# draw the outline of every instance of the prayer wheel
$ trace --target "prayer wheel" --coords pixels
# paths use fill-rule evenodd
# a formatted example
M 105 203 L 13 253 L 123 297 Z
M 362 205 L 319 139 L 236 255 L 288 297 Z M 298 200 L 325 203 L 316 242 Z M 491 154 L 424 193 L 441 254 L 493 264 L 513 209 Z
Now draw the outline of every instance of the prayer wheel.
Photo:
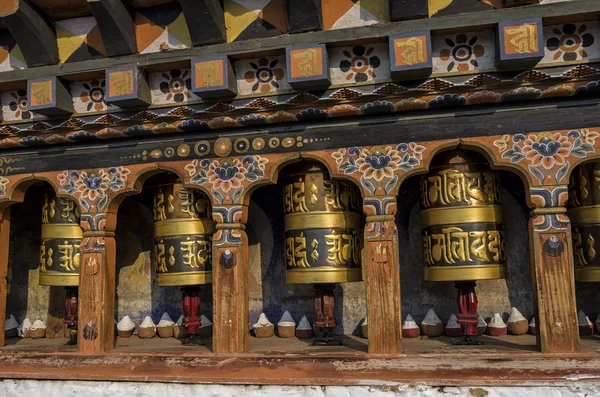
M 499 185 L 497 178 L 483 157 L 475 153 L 458 150 L 439 154 L 431 164 L 429 173 L 421 179 L 421 200 L 422 208 L 420 216 L 424 246 L 425 272 L 425 281 L 468 281 L 505 278 L 506 268 L 503 229 L 503 217 L 498 189 Z
M 211 265 L 211 258 L 212 236 L 216 230 L 212 219 L 209 199 L 204 193 L 198 190 L 185 188 L 178 179 L 169 178 L 156 185 L 153 208 L 154 220 L 154 243 L 156 267 L 156 284 L 163 287 L 168 286 L 190 286 L 210 283 L 212 278 Z
M 41 232 L 42 240 L 39 259 L 40 263 L 39 269 L 40 275 L 39 281 L 41 285 L 53 286 L 76 287 L 79 283 L 80 255 L 80 246 L 83 235 L 80 225 L 80 217 L 79 208 L 72 199 L 58 197 L 53 189 L 47 189 L 45 193 L 42 211 L 42 223 Z
M 361 219 L 361 196 L 356 186 L 349 181 L 332 180 L 325 166 L 317 162 L 306 161 L 289 167 L 289 171 L 281 176 L 284 186 L 284 215 L 286 245 L 285 254 L 287 266 L 286 279 L 287 283 L 307 283 L 312 284 L 362 281 L 362 277 L 360 256 L 362 236 Z
M 571 219 L 572 225 L 573 253 L 576 281 L 587 282 L 600 282 L 600 248 L 596 245 L 600 235 L 600 163 L 589 163 L 576 167 L 571 176 L 569 186 L 569 199 L 567 204 L 568 210 L 567 215 Z

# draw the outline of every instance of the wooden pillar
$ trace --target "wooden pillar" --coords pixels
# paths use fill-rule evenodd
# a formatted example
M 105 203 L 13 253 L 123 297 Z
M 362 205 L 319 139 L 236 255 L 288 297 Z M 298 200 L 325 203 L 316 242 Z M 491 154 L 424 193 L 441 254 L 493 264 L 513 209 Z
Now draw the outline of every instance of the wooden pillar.
M 116 214 L 110 213 L 89 213 L 81 215 L 81 225 L 84 231 L 81 247 L 81 259 L 79 291 L 78 334 L 78 346 L 80 352 L 101 352 L 113 349 L 114 345 L 114 315 L 115 293 L 116 247 L 114 232 L 116 225 Z
M 369 327 L 368 336 L 368 350 L 370 354 L 398 354 L 402 352 L 400 285 L 400 271 L 397 227 L 395 222 L 396 206 L 396 197 L 365 197 L 364 202 L 364 211 L 367 216 L 365 225 L 363 262 L 366 267 L 366 283 Z
M 7 280 L 8 274 L 9 254 L 10 232 L 10 206 L 0 213 L 0 247 L 4 247 L 0 251 L 0 347 L 4 346 L 5 342 L 5 323 L 7 308 Z
M 532 213 L 532 217 L 529 223 L 530 243 L 537 334 L 537 348 L 542 352 L 554 353 L 563 352 L 574 352 L 579 350 L 579 338 L 576 303 L 572 242 L 570 221 L 565 214 L 566 210 L 563 206 L 567 194 L 558 194 L 559 190 L 566 192 L 566 186 L 555 189 L 553 194 L 544 189 L 537 189 L 532 194 L 532 201 L 536 202 L 534 195 L 540 197 L 544 196 L 544 207 L 538 207 Z
M 248 305 L 249 298 L 248 285 L 248 239 L 244 230 L 247 217 L 247 207 L 240 205 L 213 207 L 213 218 L 215 219 L 217 231 L 213 237 L 213 255 L 212 259 L 213 275 L 213 308 L 214 312 L 213 327 L 213 350 L 217 353 L 238 353 L 247 351 L 249 334 Z

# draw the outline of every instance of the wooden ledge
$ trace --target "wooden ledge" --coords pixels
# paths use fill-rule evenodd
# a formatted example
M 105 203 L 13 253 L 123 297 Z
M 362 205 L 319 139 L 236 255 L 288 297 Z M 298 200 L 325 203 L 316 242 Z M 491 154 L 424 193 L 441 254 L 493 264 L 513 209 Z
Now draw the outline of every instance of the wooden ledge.
M 533 351 L 531 336 L 509 337 L 490 342 L 488 347 L 459 347 L 448 344 L 449 338 L 430 340 L 405 340 L 406 350 L 411 352 L 396 356 L 370 356 L 357 350 L 318 352 L 313 353 L 299 352 L 228 354 L 217 355 L 206 351 L 206 347 L 187 350 L 173 343 L 153 339 L 142 349 L 136 348 L 137 342 L 113 351 L 99 354 L 90 354 L 71 351 L 57 351 L 55 342 L 54 351 L 17 351 L 13 346 L 0 350 L 0 377 L 17 379 L 92 380 L 173 382 L 190 383 L 322 385 L 395 385 L 401 383 L 415 383 L 434 386 L 514 386 L 520 385 L 559 386 L 585 382 L 597 382 L 600 378 L 600 338 L 584 338 L 581 346 L 587 352 L 566 354 L 544 354 Z M 276 351 L 283 342 L 277 338 L 269 338 Z M 250 342 L 251 349 L 260 349 L 262 341 L 257 345 Z M 156 348 L 158 343 L 163 343 L 164 349 Z

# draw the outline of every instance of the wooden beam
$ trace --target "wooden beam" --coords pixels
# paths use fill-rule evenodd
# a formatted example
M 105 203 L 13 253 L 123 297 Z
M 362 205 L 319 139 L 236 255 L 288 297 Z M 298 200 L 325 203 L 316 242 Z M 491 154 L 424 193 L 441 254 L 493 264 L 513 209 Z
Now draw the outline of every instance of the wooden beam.
M 53 64 L 57 64 L 59 60 L 57 40 L 55 33 L 42 15 L 25 0 L 5 0 L 0 3 L 0 16 L 10 32 L 17 42 L 29 67 Z
M 216 353 L 240 353 L 248 351 L 249 331 L 249 325 L 248 254 L 248 238 L 243 228 L 248 209 L 248 207 L 213 207 L 213 217 L 217 223 L 217 232 L 213 236 L 213 254 L 212 258 L 213 268 L 213 350 Z M 242 216 L 241 223 L 232 223 Z M 244 215 L 239 215 L 240 211 Z
M 0 347 L 3 347 L 5 343 L 5 322 L 7 310 L 7 282 L 9 258 L 10 230 L 10 216 L 11 210 L 9 206 L 2 212 L 0 212 L 0 246 L 5 247 L 0 250 Z
M 226 32 L 223 8 L 220 1 L 216 0 L 179 0 L 187 25 L 194 46 L 201 46 L 218 43 L 224 43 L 226 40 Z
M 573 249 L 570 223 L 567 217 L 554 211 L 561 208 L 565 203 L 548 203 L 558 207 L 540 208 L 534 209 L 534 216 L 529 220 L 530 249 L 536 319 L 536 338 L 538 350 L 544 353 L 569 353 L 578 351 L 580 347 L 580 342 L 575 291 L 575 278 L 573 266 Z M 563 191 L 567 192 L 566 185 Z
M 455 29 L 467 26 L 474 27 L 491 27 L 504 20 L 512 20 L 530 17 L 552 18 L 573 15 L 600 13 L 600 3 L 596 0 L 580 0 L 576 2 L 566 2 L 543 4 L 534 7 L 512 8 L 459 15 L 378 24 L 358 28 L 311 32 L 294 35 L 285 35 L 277 37 L 212 45 L 212 46 L 157 53 L 132 55 L 127 57 L 98 59 L 44 67 L 10 71 L 0 73 L 0 83 L 25 80 L 43 76 L 64 76 L 88 72 L 95 72 L 109 68 L 126 66 L 133 64 L 144 67 L 174 62 L 189 62 L 191 58 L 219 55 L 235 56 L 256 52 L 282 49 L 287 46 L 314 43 L 340 43 L 356 39 L 375 39 L 412 31 L 418 31 Z
M 367 216 L 364 232 L 364 238 L 365 244 L 363 256 L 363 262 L 366 267 L 366 284 L 368 321 L 369 325 L 368 332 L 368 353 L 375 354 L 397 355 L 403 352 L 400 292 L 400 270 L 398 240 L 398 232 L 395 222 L 395 216 L 397 208 L 396 197 L 366 197 L 363 203 L 364 211 Z
M 287 0 L 286 2 L 288 15 L 289 33 L 300 33 L 312 31 L 322 30 L 322 19 L 321 0 Z
M 390 14 L 390 21 L 397 21 L 421 18 L 428 18 L 428 0 L 389 0 Z
M 95 18 L 100 31 L 106 52 L 108 56 L 129 55 L 137 52 L 135 28 L 134 22 L 125 6 L 121 0 L 88 0 L 88 4 Z

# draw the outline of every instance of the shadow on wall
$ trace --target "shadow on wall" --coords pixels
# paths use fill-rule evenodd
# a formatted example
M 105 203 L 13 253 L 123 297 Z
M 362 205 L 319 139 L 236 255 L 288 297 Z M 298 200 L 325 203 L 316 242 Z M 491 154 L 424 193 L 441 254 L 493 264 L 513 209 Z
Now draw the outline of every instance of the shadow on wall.
M 127 315 L 138 325 L 148 314 L 156 324 L 164 312 L 168 313 L 175 322 L 181 316 L 181 293 L 179 287 L 159 287 L 155 285 L 153 230 L 152 195 L 150 189 L 145 189 L 140 195 L 129 197 L 125 199 L 119 208 L 115 235 L 117 246 L 116 275 L 116 288 L 115 317 L 118 321 Z M 202 287 L 201 291 L 201 313 L 212 320 L 212 289 L 210 284 Z
M 285 246 L 283 204 L 283 188 L 279 185 L 262 187 L 253 194 L 249 209 L 249 216 L 246 230 L 249 240 L 249 314 L 250 328 L 258 319 L 260 313 L 264 312 L 272 323 L 276 324 L 286 310 L 290 312 L 297 324 L 305 314 L 312 325 L 316 318 L 314 303 L 314 288 L 312 284 L 286 284 Z M 364 282 L 336 284 L 335 295 L 336 306 L 335 313 L 337 325 L 335 333 L 351 334 L 360 331 L 359 324 L 366 315 L 366 294 Z
M 10 293 L 7 297 L 7 316 L 13 314 L 20 324 L 27 316 L 32 322 L 41 318 L 47 325 L 50 287 L 39 285 L 39 256 L 41 241 L 41 211 L 44 195 L 44 184 L 31 186 L 28 190 L 23 203 L 12 205 L 11 210 L 11 227 L 14 239 L 11 258 L 12 266 L 12 278 L 10 282 Z
M 497 280 L 485 280 L 477 282 L 476 292 L 478 297 L 478 313 L 485 318 L 495 311 L 501 313 L 506 322 L 511 307 L 515 307 L 529 320 L 534 314 L 529 248 L 528 218 L 529 218 L 524 187 L 519 177 L 511 173 L 498 171 L 502 187 L 501 195 L 504 217 L 508 278 Z M 404 181 L 399 193 L 397 222 L 399 233 L 402 315 L 403 319 L 409 313 L 418 323 L 423 319 L 428 309 L 433 308 L 441 319 L 446 322 L 452 314 L 457 312 L 456 297 L 456 290 L 453 282 L 432 282 L 424 280 L 424 261 L 421 228 L 419 218 L 420 202 L 419 175 Z

